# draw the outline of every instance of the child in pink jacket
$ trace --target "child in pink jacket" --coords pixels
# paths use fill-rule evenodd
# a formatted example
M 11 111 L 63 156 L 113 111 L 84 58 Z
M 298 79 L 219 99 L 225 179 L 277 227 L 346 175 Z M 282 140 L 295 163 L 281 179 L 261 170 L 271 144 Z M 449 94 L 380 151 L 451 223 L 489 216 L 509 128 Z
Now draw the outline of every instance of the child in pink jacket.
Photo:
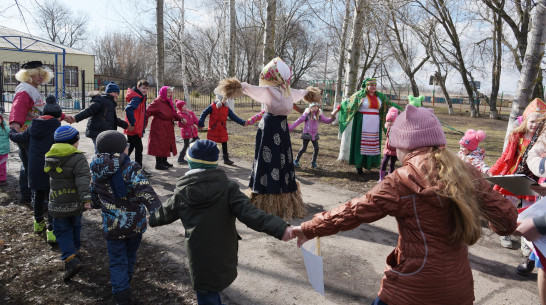
M 318 139 L 319 141 L 318 129 L 319 125 L 319 121 L 326 124 L 330 124 L 335 118 L 334 112 L 330 118 L 325 117 L 319 107 L 317 103 L 311 103 L 307 109 L 303 113 L 294 123 L 289 126 L 289 130 L 292 131 L 296 127 L 303 122 L 305 123 L 301 138 L 303 139 L 303 144 L 294 161 L 294 167 L 300 167 L 299 160 L 303 154 L 305 152 L 310 141 L 312 142 L 314 150 L 311 164 L 313 168 L 318 168 L 316 162 L 319 150 Z
M 190 143 L 190 138 L 192 143 L 199 139 L 198 134 L 198 130 L 196 125 L 198 124 L 198 120 L 196 116 L 193 111 L 189 110 L 188 106 L 185 101 L 181 100 L 176 100 L 176 106 L 178 109 L 177 114 L 184 118 L 178 122 L 178 126 L 181 127 L 181 136 L 184 141 L 184 145 L 179 155 L 178 162 L 180 164 L 187 164 L 187 162 L 184 158 Z

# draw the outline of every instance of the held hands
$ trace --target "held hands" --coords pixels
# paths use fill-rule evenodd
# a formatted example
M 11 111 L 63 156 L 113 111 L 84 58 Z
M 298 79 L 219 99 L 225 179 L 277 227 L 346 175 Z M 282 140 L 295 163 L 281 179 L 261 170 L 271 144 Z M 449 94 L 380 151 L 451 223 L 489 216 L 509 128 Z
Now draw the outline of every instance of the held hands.
M 541 196 L 545 196 L 546 194 L 546 183 L 542 183 L 542 184 L 531 185 L 530 188 L 532 190 L 539 194 Z
M 538 231 L 534 223 L 532 218 L 528 218 L 520 222 L 519 220 L 517 223 L 517 227 L 513 234 L 515 235 L 524 236 L 527 240 L 532 241 L 534 241 L 542 237 L 542 236 Z
M 128 131 L 132 131 L 136 128 L 135 127 L 131 125 L 131 127 L 130 125 L 127 129 Z
M 291 231 L 292 237 L 292 238 L 296 238 L 297 236 L 297 246 L 300 247 L 306 242 L 309 240 L 303 233 L 301 226 L 295 226 L 297 227 L 293 227 Z
M 91 204 L 91 202 L 85 202 L 84 205 L 85 210 L 90 210 L 92 209 Z
M 66 117 L 65 115 L 64 121 L 65 121 L 70 124 L 72 124 L 76 122 L 76 120 L 74 116 L 71 116 L 67 115 Z
M 16 132 L 20 132 L 21 126 L 19 123 L 15 122 L 11 122 L 9 125 L 10 127 L 10 129 L 14 129 Z

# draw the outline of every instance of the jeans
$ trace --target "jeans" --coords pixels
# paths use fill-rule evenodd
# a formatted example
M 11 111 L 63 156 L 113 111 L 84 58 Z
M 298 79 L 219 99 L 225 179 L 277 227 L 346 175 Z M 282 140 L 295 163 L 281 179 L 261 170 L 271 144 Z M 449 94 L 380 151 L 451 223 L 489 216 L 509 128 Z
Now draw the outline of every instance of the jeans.
M 388 304 L 382 301 L 379 297 L 379 295 L 372 303 L 371 305 L 388 305 Z
M 312 142 L 314 150 L 312 158 L 312 162 L 316 162 L 319 150 L 319 147 L 318 140 L 312 141 L 313 140 L 303 139 L 303 143 L 302 147 L 298 153 L 296 157 L 296 161 L 299 161 L 302 155 L 306 152 L 309 142 L 310 141 Z
M 78 215 L 64 218 L 53 218 L 53 232 L 56 237 L 57 242 L 62 253 L 61 260 L 64 260 L 70 256 L 77 253 L 77 250 L 79 250 L 81 245 L 81 224 L 82 214 Z
M 198 305 L 223 305 L 219 293 L 208 293 L 206 294 L 200 293 L 196 291 Z
M 28 143 L 24 144 L 18 144 L 19 150 L 19 156 L 21 160 L 21 165 L 19 175 L 20 198 L 30 200 L 32 196 L 31 191 L 28 185 L 28 174 L 27 170 L 28 166 Z
M 111 277 L 112 293 L 114 294 L 119 293 L 130 288 L 130 280 L 134 273 L 134 266 L 136 259 L 136 255 L 142 238 L 142 234 L 140 234 L 136 237 L 118 240 L 106 239 L 109 258 L 110 259 L 109 268 Z
M 142 162 L 143 158 L 142 154 L 143 152 L 143 148 L 142 139 L 137 135 L 128 135 L 127 137 L 129 145 L 130 143 L 128 154 L 130 156 L 134 149 L 135 154 L 134 161 L 141 165 L 141 167 L 143 166 Z
M 36 189 L 32 191 L 33 197 L 34 217 L 37 223 L 44 219 L 44 214 L 48 215 L 47 216 L 47 220 L 48 224 L 47 226 L 47 230 L 53 230 L 53 219 L 48 212 L 49 189 L 45 190 L 40 190 Z

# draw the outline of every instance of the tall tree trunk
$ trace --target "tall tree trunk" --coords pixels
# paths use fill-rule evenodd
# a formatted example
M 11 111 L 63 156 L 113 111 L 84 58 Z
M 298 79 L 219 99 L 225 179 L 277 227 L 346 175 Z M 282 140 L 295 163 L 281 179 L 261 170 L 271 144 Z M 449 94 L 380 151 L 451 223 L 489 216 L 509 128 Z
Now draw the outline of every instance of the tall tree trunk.
M 453 107 L 445 82 L 446 77 L 443 77 L 440 71 L 440 67 L 437 63 L 438 71 L 436 72 L 436 76 L 438 80 L 438 83 L 440 87 L 445 98 L 446 102 L 448 105 L 448 115 L 453 115 Z
M 352 24 L 352 30 L 350 42 L 350 48 L 348 51 L 349 56 L 348 61 L 348 68 L 346 71 L 346 79 L 344 92 L 344 96 L 348 97 L 356 91 L 356 87 L 357 76 L 359 65 L 361 44 L 362 44 L 363 29 L 363 25 L 364 19 L 363 17 L 365 0 L 357 0 L 357 2 Z
M 262 60 L 264 66 L 266 64 L 275 57 L 275 31 L 276 9 L 276 0 L 267 0 L 266 11 L 266 19 L 264 39 L 263 55 Z
M 235 0 L 230 0 L 229 4 L 230 20 L 230 33 L 229 44 L 228 67 L 228 77 L 235 77 L 235 63 L 236 29 L 236 17 L 235 4 Z
M 156 27 L 157 31 L 156 48 L 157 55 L 156 66 L 156 74 L 157 90 L 159 90 L 164 84 L 164 16 L 163 18 L 164 12 L 164 0 L 156 0 Z
M 521 115 L 533 97 L 533 91 L 537 81 L 537 76 L 541 71 L 540 67 L 541 61 L 544 55 L 544 45 L 546 42 L 546 0 L 538 0 L 535 13 L 532 19 L 531 29 L 528 36 L 528 41 L 518 85 L 512 106 L 506 134 L 508 136 L 511 131 L 513 126 L 511 123 L 520 115 Z M 506 139 L 505 144 L 506 147 Z
M 412 92 L 413 96 L 418 97 L 419 95 L 419 91 L 418 86 L 415 80 L 414 74 L 412 74 L 409 78 L 412 90 Z
M 494 25 L 493 52 L 493 57 L 492 80 L 492 86 L 491 95 L 489 100 L 490 114 L 490 118 L 495 119 L 499 118 L 499 115 L 496 106 L 500 84 L 501 71 L 502 67 L 502 21 L 501 12 L 504 8 L 505 0 L 501 0 L 499 4 L 498 10 L 494 11 Z
M 334 109 L 341 103 L 342 97 L 342 86 L 343 74 L 345 65 L 346 43 L 347 37 L 348 27 L 350 20 L 350 16 L 351 12 L 350 7 L 350 0 L 346 0 L 345 7 L 345 16 L 343 22 L 343 27 L 341 35 L 341 42 L 339 58 L 339 63 L 337 71 L 336 85 L 335 92 L 335 98 Z M 334 124 L 338 124 L 338 118 L 337 115 Z
M 185 0 L 181 0 L 181 8 L 180 31 L 179 44 L 181 55 L 181 72 L 182 82 L 184 93 L 184 101 L 191 107 L 190 95 L 188 91 L 188 88 L 186 72 L 186 57 L 184 44 L 185 22 Z

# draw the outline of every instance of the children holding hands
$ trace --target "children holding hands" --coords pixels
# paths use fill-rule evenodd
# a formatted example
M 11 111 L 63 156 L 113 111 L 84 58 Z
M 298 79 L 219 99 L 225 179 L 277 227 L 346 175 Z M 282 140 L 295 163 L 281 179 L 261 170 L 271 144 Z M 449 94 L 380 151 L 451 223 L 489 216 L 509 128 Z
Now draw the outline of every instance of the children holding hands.
M 199 139 L 198 134 L 198 130 L 197 126 L 199 121 L 193 111 L 190 110 L 186 102 L 182 100 L 176 100 L 176 106 L 178 109 L 177 113 L 182 119 L 177 123 L 180 128 L 182 138 L 184 142 L 184 145 L 179 155 L 178 160 L 178 164 L 187 164 L 187 160 L 184 160 L 185 155 L 190 143 L 190 138 L 192 143 L 193 142 Z

